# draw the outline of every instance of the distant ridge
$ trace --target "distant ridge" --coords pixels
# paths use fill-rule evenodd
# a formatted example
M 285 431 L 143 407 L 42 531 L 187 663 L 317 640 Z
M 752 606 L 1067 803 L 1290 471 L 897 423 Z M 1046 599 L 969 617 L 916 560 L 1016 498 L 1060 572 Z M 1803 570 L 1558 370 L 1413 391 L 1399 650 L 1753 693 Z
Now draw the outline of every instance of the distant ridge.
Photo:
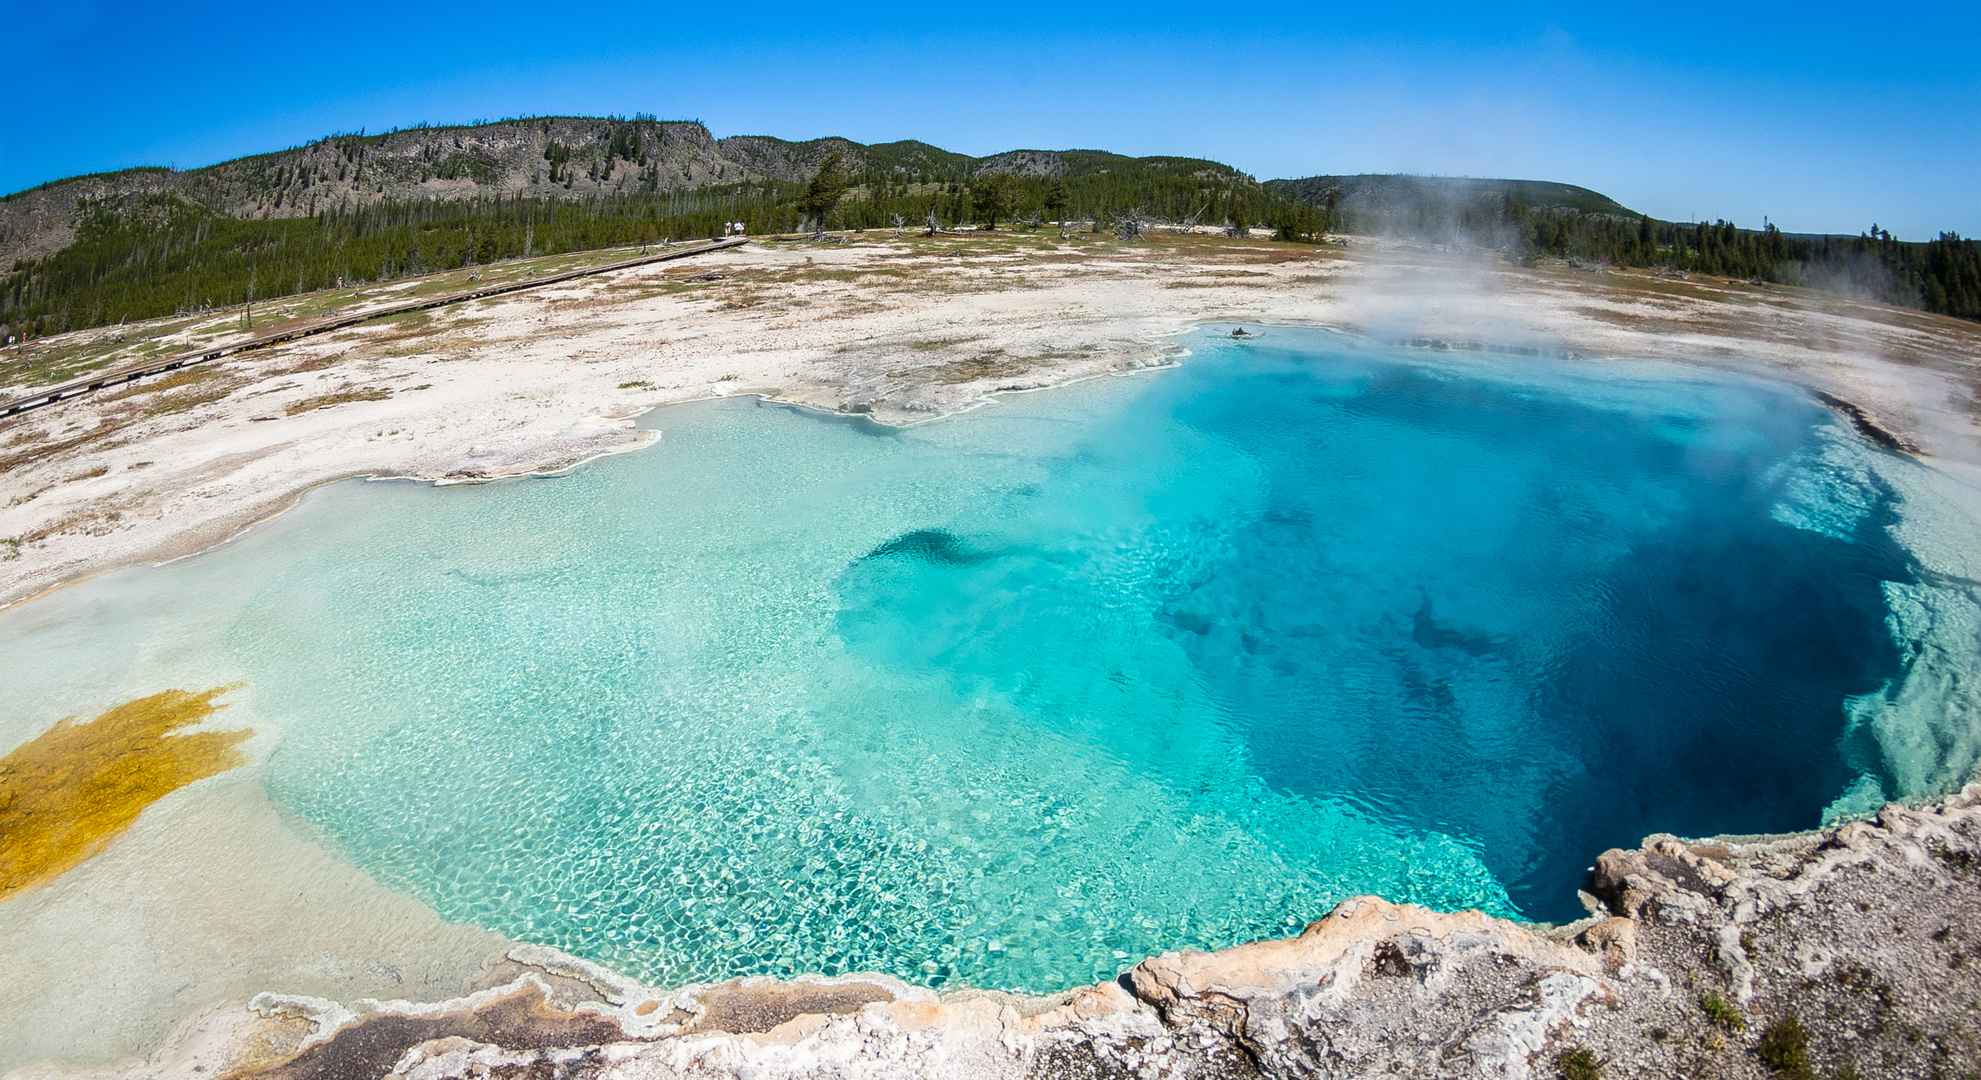
M 305 145 L 185 171 L 147 167 L 62 179 L 0 198 L 0 337 L 39 336 L 96 325 L 204 311 L 353 282 L 371 282 L 514 258 L 726 234 L 738 222 L 752 235 L 831 226 L 855 230 L 1076 221 L 1133 239 L 1143 223 L 1217 227 L 1305 243 L 1345 234 L 1379 235 L 1497 254 L 1512 263 L 1634 266 L 1835 290 L 1971 319 L 1981 318 L 1981 244 L 1948 234 L 1926 243 L 1904 243 L 1879 230 L 1857 237 L 1806 237 L 1715 222 L 1658 222 L 1588 188 L 1551 181 L 1378 174 L 1316 176 L 1264 182 L 1221 162 L 1178 156 L 1129 157 L 1095 149 L 1018 149 L 976 158 L 912 139 L 867 145 L 837 136 L 797 141 L 755 134 L 716 139 L 701 122 L 640 117 L 547 117 L 330 136 Z M 810 213 L 807 191 L 825 159 L 836 153 L 843 169 L 823 216 Z M 979 185 L 985 174 L 1009 174 L 1015 182 Z
M 1266 181 L 1265 186 L 1291 199 L 1324 206 L 1331 195 L 1350 213 L 1381 216 L 1417 211 L 1425 207 L 1500 206 L 1510 201 L 1535 209 L 1635 218 L 1639 215 L 1599 192 L 1573 185 L 1546 181 L 1427 176 L 1408 174 L 1359 174 L 1355 175 L 1327 175 Z
M 1372 174 L 1258 181 L 1234 167 L 1216 161 L 1178 156 L 1130 157 L 1096 149 L 1018 149 L 975 158 L 912 139 L 866 145 L 840 136 L 797 141 L 755 134 L 716 138 L 700 121 L 559 116 L 508 119 L 482 124 L 409 127 L 378 134 L 337 134 L 299 146 L 182 171 L 152 165 L 60 179 L 0 197 L 0 273 L 20 259 L 43 258 L 72 244 L 84 210 L 103 209 L 129 214 L 148 198 L 164 195 L 227 217 L 251 220 L 294 218 L 410 200 L 460 200 L 499 196 L 574 201 L 605 195 L 692 191 L 751 182 L 803 182 L 827 154 L 839 152 L 851 173 L 882 173 L 940 183 L 964 181 L 981 172 L 1008 172 L 1021 177 L 1076 179 L 1130 169 L 1190 174 L 1319 207 L 1332 195 L 1370 228 L 1428 206 L 1501 205 L 1508 196 L 1532 208 L 1630 216 L 1631 211 L 1590 189 L 1555 182 Z
M 1542 258 L 1561 258 L 1573 265 L 1646 267 L 1680 275 L 1692 273 L 1830 290 L 1968 319 L 1981 319 L 1981 244 L 1947 232 L 1926 243 L 1898 241 L 1880 229 L 1858 236 L 1785 233 L 1767 222 L 1761 230 L 1743 229 L 1728 221 L 1666 222 L 1630 209 L 1591 189 L 1550 181 L 1383 174 L 1317 176 L 1266 181 L 1265 189 L 1315 211 L 1339 231 L 1500 252 L 1511 261 L 1532 265 Z
M 300 146 L 183 171 L 147 166 L 56 180 L 0 198 L 0 273 L 19 259 L 48 256 L 74 241 L 80 205 L 127 212 L 149 196 L 170 195 L 214 213 L 241 219 L 280 219 L 418 199 L 457 200 L 502 196 L 574 201 L 604 195 L 693 191 L 741 183 L 807 180 L 828 153 L 839 152 L 851 173 L 882 173 L 937 182 L 963 181 L 979 172 L 1002 171 L 1030 177 L 1082 177 L 1134 166 L 1188 172 L 1256 188 L 1253 178 L 1219 162 L 1183 157 L 1132 158 L 1097 150 L 1016 150 L 978 158 L 912 140 L 867 145 L 837 136 L 797 141 L 753 134 L 716 139 L 699 121 L 664 121 L 651 118 L 536 117 L 473 125 L 412 127 L 379 134 L 337 134 Z

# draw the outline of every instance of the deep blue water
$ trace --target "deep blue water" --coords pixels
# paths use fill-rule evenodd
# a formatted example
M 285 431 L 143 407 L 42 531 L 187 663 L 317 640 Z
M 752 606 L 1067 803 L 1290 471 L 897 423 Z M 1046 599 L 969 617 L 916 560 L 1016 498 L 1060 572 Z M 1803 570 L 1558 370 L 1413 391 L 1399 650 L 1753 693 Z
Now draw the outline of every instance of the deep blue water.
M 1151 519 L 1128 552 L 1083 552 L 1010 541 L 1007 526 L 969 524 L 906 533 L 876 548 L 841 582 L 841 631 L 875 665 L 913 661 L 1025 695 L 1052 644 L 1081 637 L 1069 628 L 1137 573 L 1105 565 L 1124 555 L 1174 561 L 1130 586 L 1211 697 L 1215 716 L 1248 751 L 1242 767 L 1288 795 L 1352 803 L 1385 820 L 1454 836 L 1473 846 L 1523 915 L 1547 920 L 1580 917 L 1574 891 L 1594 854 L 1658 831 L 1703 835 L 1809 829 L 1855 775 L 1839 751 L 1846 698 L 1871 693 L 1899 673 L 1880 583 L 1911 577 L 1905 555 L 1885 535 L 1891 509 L 1882 491 L 1856 489 L 1855 518 L 1828 534 L 1782 521 L 1793 460 L 1814 458 L 1837 432 L 1832 417 L 1784 389 L 1724 381 L 1619 383 L 1551 368 L 1480 380 L 1460 370 L 1351 351 L 1320 355 L 1267 341 L 1221 350 L 1161 379 L 1057 471 L 1057 484 L 1027 495 L 1050 504 L 1138 487 L 1125 516 Z M 1246 491 L 1244 508 L 1204 507 L 1204 492 Z M 1076 653 L 1062 658 L 1088 680 L 1112 679 Z M 1079 711 L 1049 699 L 1031 706 L 1042 715 Z
M 1532 918 L 1579 917 L 1571 889 L 1595 853 L 1660 830 L 1688 835 L 1804 829 L 1853 777 L 1838 751 L 1844 699 L 1876 691 L 1900 663 L 1885 628 L 1881 582 L 1911 577 L 1905 556 L 1884 535 L 1891 509 L 1882 499 L 1840 536 L 1793 527 L 1778 519 L 1786 478 L 1776 463 L 1810 453 L 1832 419 L 1794 399 L 1764 405 L 1767 392 L 1723 387 L 1711 413 L 1659 404 L 1655 391 L 1634 401 L 1600 402 L 1474 383 L 1435 368 L 1336 362 L 1319 381 L 1310 362 L 1286 354 L 1257 358 L 1242 377 L 1174 389 L 1176 419 L 1239 447 L 1264 473 L 1269 492 L 1257 518 L 1233 534 L 1229 555 L 1165 606 L 1177 638 L 1252 747 L 1254 766 L 1271 784 L 1306 795 L 1356 798 L 1410 823 L 1472 838 L 1516 905 Z
M 1401 355 L 1319 332 L 1287 330 L 1239 344 L 1201 333 L 1182 368 L 1004 398 L 990 408 L 903 431 L 837 421 L 749 399 L 702 403 L 652 413 L 661 443 L 551 479 L 459 488 L 344 483 L 208 556 L 59 593 L 62 615 L 0 617 L 10 679 L 25 687 L 247 681 L 238 717 L 278 736 L 267 782 L 276 798 L 360 867 L 455 918 L 560 947 L 662 983 L 750 974 L 883 970 L 922 982 L 1048 990 L 1107 977 L 1146 954 L 1289 933 L 1353 893 L 1537 919 L 1578 917 L 1575 891 L 1593 855 L 1659 830 L 1696 835 L 1814 828 L 1826 813 L 1957 781 L 1977 757 L 1965 700 L 1981 654 L 1974 590 L 1944 571 L 1927 583 L 1895 536 L 1939 535 L 1941 551 L 1976 551 L 1968 535 L 1921 529 L 1894 484 L 1925 470 L 1865 445 L 1796 389 L 1663 365 Z

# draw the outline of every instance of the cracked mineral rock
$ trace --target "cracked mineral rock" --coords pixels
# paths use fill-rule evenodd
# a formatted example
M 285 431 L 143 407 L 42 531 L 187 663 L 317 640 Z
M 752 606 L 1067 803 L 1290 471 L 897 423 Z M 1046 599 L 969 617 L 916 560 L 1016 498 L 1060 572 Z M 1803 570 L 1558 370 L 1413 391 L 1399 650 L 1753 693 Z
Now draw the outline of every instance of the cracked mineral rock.
M 1981 948 L 1981 783 L 1935 805 L 1885 811 L 1827 832 L 1742 842 L 1651 836 L 1639 850 L 1604 852 L 1587 881 L 1592 917 L 1564 927 L 1524 925 L 1471 912 L 1446 914 L 1363 896 L 1346 901 L 1294 938 L 1147 958 L 1114 981 L 1038 998 L 969 990 L 943 995 L 884 976 L 750 978 L 662 991 L 545 947 L 518 946 L 492 961 L 465 997 L 431 1004 L 265 996 L 200 1016 L 129 1077 L 200 1076 L 449 1080 L 513 1077 L 618 1080 L 953 1077 L 961 1078 L 1556 1077 L 1562 1055 L 1586 1051 L 1605 1077 L 1964 1076 L 1981 1067 L 1981 967 L 1971 960 Z

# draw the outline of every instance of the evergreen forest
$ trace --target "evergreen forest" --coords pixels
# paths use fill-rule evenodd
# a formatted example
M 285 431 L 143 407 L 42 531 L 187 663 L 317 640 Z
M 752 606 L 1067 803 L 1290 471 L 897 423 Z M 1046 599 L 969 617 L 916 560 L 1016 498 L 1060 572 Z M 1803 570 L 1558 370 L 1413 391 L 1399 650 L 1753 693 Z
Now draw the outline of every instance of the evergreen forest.
M 1855 237 L 1788 235 L 1770 223 L 1760 230 L 1742 229 L 1728 222 L 1677 224 L 1639 216 L 1635 222 L 1613 215 L 1593 215 L 1557 210 L 1534 210 L 1512 202 L 1499 232 L 1509 256 L 1531 266 L 1540 257 L 1574 259 L 1838 291 L 1966 319 L 1981 320 L 1981 243 L 1947 232 L 1928 242 L 1901 242 L 1877 226 Z
M 52 256 L 17 261 L 0 281 L 0 325 L 31 336 L 231 306 L 337 286 L 367 283 L 509 259 L 722 236 L 727 222 L 741 222 L 752 236 L 796 232 L 808 222 L 803 181 L 755 180 L 674 190 L 637 190 L 561 198 L 525 195 L 449 200 L 385 200 L 356 208 L 338 207 L 307 216 L 259 219 L 230 217 L 176 194 L 152 194 L 121 208 L 107 200 L 79 203 L 75 241 Z M 1324 227 L 1311 209 L 1296 206 L 1229 167 L 1189 158 L 1129 159 L 1097 152 L 1060 153 L 1060 176 L 988 172 L 980 179 L 962 166 L 920 172 L 874 166 L 845 177 L 845 189 L 822 225 L 843 230 L 924 229 L 931 215 L 940 227 L 979 223 L 994 208 L 1005 226 L 1034 227 L 1048 218 L 1108 223 L 1125 214 L 1165 222 L 1273 221 L 1305 238 Z M 552 171 L 571 167 L 563 147 L 552 143 L 548 164 Z M 994 176 L 1011 178 L 991 185 L 996 201 L 982 182 Z
M 759 236 L 811 228 L 910 230 L 961 225 L 1036 228 L 1044 221 L 1092 221 L 1094 231 L 1112 233 L 1116 221 L 1227 226 L 1240 236 L 1262 226 L 1281 240 L 1317 241 L 1330 232 L 1364 232 L 1498 250 L 1526 265 L 1548 257 L 1833 289 L 1968 319 L 1981 319 L 1981 243 L 1948 233 L 1926 243 L 1898 241 L 1877 226 L 1857 237 L 1802 236 L 1716 223 L 1671 223 L 1633 214 L 1598 194 L 1568 185 L 1414 177 L 1323 177 L 1263 183 L 1216 161 L 1170 157 L 1130 158 L 1098 151 L 1014 152 L 980 160 L 909 142 L 861 147 L 838 139 L 795 144 L 759 138 L 729 140 L 752 152 L 852 165 L 825 185 L 787 169 L 745 169 L 733 157 L 693 182 L 662 183 L 667 124 L 597 121 L 597 138 L 576 145 L 543 135 L 541 161 L 524 193 L 435 198 L 379 188 L 374 201 L 291 204 L 288 216 L 236 216 L 181 191 L 76 199 L 74 241 L 51 254 L 17 260 L 0 275 L 0 334 L 33 336 L 204 310 L 511 259 L 720 236 L 730 221 Z M 347 160 L 363 175 L 368 145 L 387 136 L 337 136 L 291 154 L 322 150 L 341 181 Z M 318 173 L 271 154 L 253 177 L 271 177 L 274 207 Z M 437 140 L 399 167 L 419 169 L 407 182 L 451 175 Z M 570 191 L 581 164 L 588 187 Z M 749 179 L 721 180 L 731 166 Z

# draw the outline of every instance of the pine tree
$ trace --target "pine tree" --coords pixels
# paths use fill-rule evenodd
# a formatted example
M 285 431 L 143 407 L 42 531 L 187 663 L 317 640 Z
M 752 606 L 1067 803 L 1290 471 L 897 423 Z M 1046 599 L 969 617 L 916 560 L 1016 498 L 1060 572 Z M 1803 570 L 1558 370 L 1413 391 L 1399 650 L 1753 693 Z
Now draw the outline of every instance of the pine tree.
M 843 167 L 843 154 L 839 151 L 832 151 L 823 158 L 808 185 L 805 193 L 797 202 L 798 209 L 807 217 L 813 219 L 815 233 L 824 231 L 826 217 L 835 210 L 852 182 Z
M 1062 215 L 1071 204 L 1071 192 L 1063 178 L 1055 178 L 1046 190 L 1042 205 L 1055 222 L 1060 221 Z
M 1231 194 L 1228 235 L 1235 237 L 1249 237 L 1249 208 L 1245 206 L 1239 193 L 1235 191 Z
M 999 214 L 1009 214 L 1015 205 L 1017 183 L 1010 173 L 995 172 L 980 177 L 972 184 L 971 195 L 979 211 L 988 218 L 988 228 L 994 231 Z

